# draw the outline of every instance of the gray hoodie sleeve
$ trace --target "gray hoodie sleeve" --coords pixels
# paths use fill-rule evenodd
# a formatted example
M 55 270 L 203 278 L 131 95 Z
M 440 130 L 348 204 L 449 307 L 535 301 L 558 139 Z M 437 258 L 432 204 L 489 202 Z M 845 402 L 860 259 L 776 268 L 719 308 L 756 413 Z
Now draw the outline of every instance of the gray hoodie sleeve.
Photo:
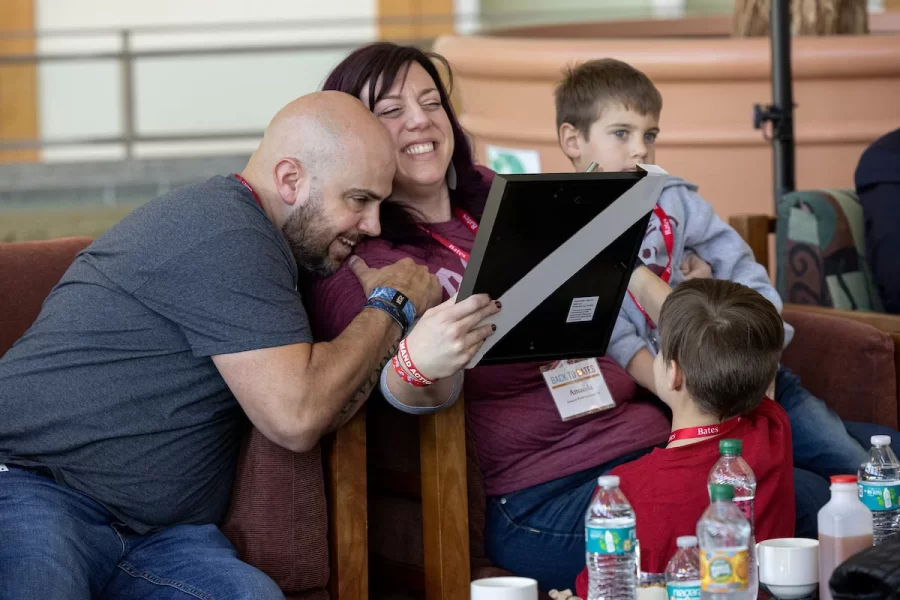
M 749 246 L 733 228 L 719 218 L 712 206 L 695 192 L 682 187 L 680 192 L 683 197 L 685 212 L 685 249 L 694 251 L 699 257 L 709 263 L 715 278 L 734 281 L 750 287 L 768 299 L 781 314 L 783 309 L 783 301 L 772 285 L 766 269 L 756 261 Z M 793 335 L 793 329 L 785 323 L 785 346 Z
M 630 309 L 637 313 L 633 303 L 627 295 L 623 301 L 623 307 L 618 314 L 606 353 L 611 358 L 625 370 L 633 357 L 643 348 L 649 348 L 643 337 L 649 334 L 649 328 L 644 320 L 644 331 L 639 331 L 626 313 Z

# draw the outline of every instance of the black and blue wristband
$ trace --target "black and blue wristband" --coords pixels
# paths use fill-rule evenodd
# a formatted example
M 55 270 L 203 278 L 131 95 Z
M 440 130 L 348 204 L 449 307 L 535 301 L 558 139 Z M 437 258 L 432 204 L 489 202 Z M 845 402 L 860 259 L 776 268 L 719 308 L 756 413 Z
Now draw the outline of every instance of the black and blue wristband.
M 369 296 L 365 307 L 376 308 L 385 312 L 389 315 L 401 326 L 404 336 L 408 334 L 409 327 L 416 320 L 416 312 L 414 307 L 406 295 L 393 288 L 385 287 L 376 287 Z

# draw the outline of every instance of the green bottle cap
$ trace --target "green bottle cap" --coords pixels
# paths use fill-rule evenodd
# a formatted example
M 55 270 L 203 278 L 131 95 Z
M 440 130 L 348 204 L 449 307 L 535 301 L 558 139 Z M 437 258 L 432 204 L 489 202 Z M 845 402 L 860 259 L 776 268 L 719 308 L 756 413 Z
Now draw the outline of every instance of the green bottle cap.
M 710 486 L 710 494 L 712 502 L 719 501 L 723 501 L 725 500 L 732 501 L 734 497 L 734 490 L 733 486 L 725 484 L 714 484 Z
M 742 451 L 742 441 L 739 439 L 722 439 L 720 442 L 720 454 L 725 455 L 725 454 L 732 455 L 740 455 Z

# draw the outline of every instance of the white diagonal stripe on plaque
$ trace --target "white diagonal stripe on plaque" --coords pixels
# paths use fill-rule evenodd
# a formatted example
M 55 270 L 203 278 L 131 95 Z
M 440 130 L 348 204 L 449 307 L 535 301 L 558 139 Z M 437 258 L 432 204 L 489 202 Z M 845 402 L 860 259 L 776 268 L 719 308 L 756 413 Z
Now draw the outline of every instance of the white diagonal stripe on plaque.
M 487 352 L 533 310 L 636 222 L 653 209 L 663 188 L 667 175 L 664 170 L 654 165 L 640 165 L 649 174 L 639 181 L 552 253 L 544 259 L 499 298 L 503 308 L 500 312 L 484 320 L 480 325 L 495 324 L 497 328 L 467 365 L 466 369 L 475 367 Z

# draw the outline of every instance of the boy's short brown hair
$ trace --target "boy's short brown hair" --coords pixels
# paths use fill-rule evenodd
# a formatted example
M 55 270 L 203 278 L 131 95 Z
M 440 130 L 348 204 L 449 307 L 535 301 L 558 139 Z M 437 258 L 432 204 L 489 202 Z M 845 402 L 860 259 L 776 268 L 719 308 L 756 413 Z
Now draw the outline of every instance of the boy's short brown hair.
M 741 284 L 725 280 L 695 279 L 684 282 L 672 291 L 662 306 L 659 325 L 661 354 L 665 361 L 675 361 L 682 370 L 687 390 L 700 409 L 723 420 L 750 412 L 758 406 L 777 371 L 782 352 L 784 336 L 783 322 L 774 305 L 759 293 Z
M 619 103 L 627 109 L 635 111 L 643 115 L 651 114 L 658 117 L 662 108 L 662 96 L 649 78 L 642 72 L 621 61 L 609 58 L 603 58 L 586 62 L 566 70 L 566 74 L 555 90 L 555 99 L 557 123 L 557 132 L 563 123 L 571 123 L 587 140 L 592 123 L 601 117 L 603 109 L 610 103 Z

